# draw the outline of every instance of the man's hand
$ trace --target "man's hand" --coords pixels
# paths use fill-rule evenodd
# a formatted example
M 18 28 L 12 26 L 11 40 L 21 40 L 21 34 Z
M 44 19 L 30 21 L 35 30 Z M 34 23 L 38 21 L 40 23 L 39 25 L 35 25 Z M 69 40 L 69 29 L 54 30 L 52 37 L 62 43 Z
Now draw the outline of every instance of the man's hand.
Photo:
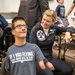
M 71 37 L 70 32 L 66 32 L 65 35 L 65 39 L 67 44 L 71 42 L 70 41 Z
M 51 68 L 49 69 L 53 71 L 54 69 L 55 71 L 54 65 L 53 67 L 52 63 L 48 62 L 46 64 L 48 68 Z

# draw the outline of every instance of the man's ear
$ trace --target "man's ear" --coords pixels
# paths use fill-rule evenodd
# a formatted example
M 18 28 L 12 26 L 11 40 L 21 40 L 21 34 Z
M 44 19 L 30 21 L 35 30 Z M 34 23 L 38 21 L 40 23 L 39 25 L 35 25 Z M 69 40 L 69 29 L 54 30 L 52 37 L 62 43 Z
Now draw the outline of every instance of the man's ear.
M 11 32 L 13 35 L 15 34 L 13 28 Z

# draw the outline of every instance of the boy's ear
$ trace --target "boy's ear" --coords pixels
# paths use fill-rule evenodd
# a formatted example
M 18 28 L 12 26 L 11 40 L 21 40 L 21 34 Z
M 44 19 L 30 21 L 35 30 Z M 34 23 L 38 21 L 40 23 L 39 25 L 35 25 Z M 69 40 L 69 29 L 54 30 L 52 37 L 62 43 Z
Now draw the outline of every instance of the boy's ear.
M 14 35 L 15 34 L 13 29 L 12 28 L 11 33 Z

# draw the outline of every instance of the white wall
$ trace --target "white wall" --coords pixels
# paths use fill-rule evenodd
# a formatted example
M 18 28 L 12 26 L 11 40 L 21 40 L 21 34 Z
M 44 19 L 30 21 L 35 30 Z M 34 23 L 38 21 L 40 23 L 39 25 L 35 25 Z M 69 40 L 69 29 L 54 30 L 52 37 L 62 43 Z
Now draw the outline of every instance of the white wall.
M 73 1 L 74 0 L 64 0 L 64 5 L 66 9 L 66 13 L 67 12 Z M 58 4 L 56 0 L 52 0 L 54 1 L 49 1 L 49 5 L 50 9 L 54 9 L 55 11 L 55 9 Z M 74 11 L 73 9 L 72 13 L 68 16 L 69 23 L 72 24 L 73 24 L 73 19 L 71 18 L 74 14 L 73 15 Z
M 0 12 L 18 12 L 19 4 L 20 4 L 20 0 L 0 0 Z M 56 0 L 51 0 L 53 1 L 49 1 L 49 4 L 50 8 L 55 10 L 55 9 L 57 5 L 57 4 Z M 64 3 L 66 10 L 67 11 L 72 3 L 74 1 L 72 0 L 64 0 L 65 2 Z M 71 17 L 73 15 L 73 11 L 69 16 L 68 18 L 70 23 L 72 24 L 73 23 Z
M 0 0 L 0 12 L 17 12 L 19 7 L 20 1 L 21 0 Z

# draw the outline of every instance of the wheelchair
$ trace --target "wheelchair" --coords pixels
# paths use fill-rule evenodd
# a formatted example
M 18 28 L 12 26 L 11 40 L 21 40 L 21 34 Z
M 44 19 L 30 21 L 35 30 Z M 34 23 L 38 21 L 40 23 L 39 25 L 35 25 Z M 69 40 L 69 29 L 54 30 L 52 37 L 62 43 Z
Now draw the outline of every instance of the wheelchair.
M 14 37 L 12 33 L 11 34 L 11 30 L 12 30 L 10 26 L 6 26 L 8 27 L 2 28 L 4 33 L 3 34 L 3 35 L 0 39 L 0 61 L 2 61 L 2 57 L 3 59 L 6 55 L 8 49 L 14 42 Z

